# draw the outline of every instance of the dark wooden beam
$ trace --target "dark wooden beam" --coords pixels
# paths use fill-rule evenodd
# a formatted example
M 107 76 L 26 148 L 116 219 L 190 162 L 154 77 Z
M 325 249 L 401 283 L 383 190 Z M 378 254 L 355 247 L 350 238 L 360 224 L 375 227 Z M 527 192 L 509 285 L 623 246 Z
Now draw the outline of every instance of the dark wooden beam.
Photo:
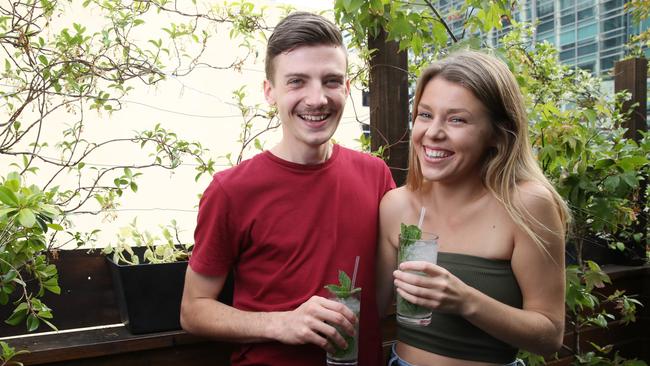
M 646 119 L 647 107 L 647 77 L 648 61 L 643 58 L 634 58 L 616 62 L 614 72 L 614 83 L 616 92 L 623 91 L 627 91 L 631 93 L 631 99 L 623 105 L 623 110 L 628 110 L 636 103 L 629 118 L 625 125 L 628 129 L 625 137 L 632 138 L 638 142 L 641 137 L 640 131 L 647 131 L 647 123 Z
M 644 58 L 634 58 L 621 61 L 615 63 L 614 76 L 615 92 L 626 91 L 631 92 L 631 99 L 623 104 L 623 110 L 626 111 L 632 109 L 629 119 L 623 124 L 627 129 L 625 136 L 639 142 L 641 135 L 640 131 L 648 131 L 647 118 L 647 93 L 648 61 Z M 646 206 L 647 198 L 645 193 L 647 189 L 648 181 L 648 177 L 641 181 L 638 195 L 636 198 L 636 207 L 640 212 L 638 220 L 634 227 L 634 231 L 646 235 L 648 221 L 647 214 L 644 214 L 642 210 Z M 642 238 L 640 242 L 632 248 L 633 252 L 641 259 L 645 258 L 645 238 Z
M 408 166 L 409 126 L 409 114 L 408 75 L 407 52 L 399 52 L 399 44 L 393 41 L 387 42 L 385 32 L 381 31 L 376 37 L 369 37 L 369 49 L 377 49 L 370 62 L 370 111 L 371 147 L 374 152 L 382 146 L 386 146 L 385 155 L 386 161 L 398 186 L 404 183 Z

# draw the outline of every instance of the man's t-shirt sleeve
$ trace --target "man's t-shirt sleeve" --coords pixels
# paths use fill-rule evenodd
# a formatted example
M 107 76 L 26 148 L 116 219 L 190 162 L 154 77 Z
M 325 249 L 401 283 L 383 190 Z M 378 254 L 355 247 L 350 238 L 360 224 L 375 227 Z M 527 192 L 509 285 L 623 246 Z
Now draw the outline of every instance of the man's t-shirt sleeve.
M 204 193 L 200 201 L 196 228 L 194 234 L 194 246 L 189 264 L 193 271 L 208 276 L 218 276 L 227 275 L 235 260 L 239 241 L 235 230 L 232 230 L 232 205 L 227 194 L 223 189 L 216 175 Z
M 382 165 L 384 177 L 384 185 L 382 195 L 391 190 L 395 188 L 396 188 L 396 184 L 393 178 L 390 170 L 386 164 L 386 163 L 382 161 Z

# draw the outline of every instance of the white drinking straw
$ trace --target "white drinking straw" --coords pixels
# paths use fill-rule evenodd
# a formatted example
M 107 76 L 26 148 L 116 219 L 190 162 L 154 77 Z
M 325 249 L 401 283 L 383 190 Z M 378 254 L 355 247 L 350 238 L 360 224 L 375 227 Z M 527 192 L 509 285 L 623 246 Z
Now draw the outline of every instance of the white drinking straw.
M 359 263 L 360 256 L 356 256 L 354 270 L 353 269 L 353 274 L 351 286 L 351 290 L 355 288 L 355 283 L 357 272 L 358 267 Z
M 426 210 L 427 209 L 423 206 L 422 206 L 419 219 L 418 226 L 419 229 L 422 229 L 422 226 Z

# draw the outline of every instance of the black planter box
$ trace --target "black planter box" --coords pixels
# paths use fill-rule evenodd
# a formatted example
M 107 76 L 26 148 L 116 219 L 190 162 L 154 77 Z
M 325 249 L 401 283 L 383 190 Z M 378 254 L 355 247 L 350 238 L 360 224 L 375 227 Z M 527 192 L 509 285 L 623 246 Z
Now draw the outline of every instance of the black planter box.
M 175 330 L 180 329 L 180 306 L 184 283 L 184 279 L 188 261 L 156 264 L 144 263 L 136 265 L 124 265 L 113 262 L 111 256 L 107 256 L 113 282 L 121 319 L 131 333 L 136 334 Z M 142 263 L 142 248 L 133 248 L 139 256 Z

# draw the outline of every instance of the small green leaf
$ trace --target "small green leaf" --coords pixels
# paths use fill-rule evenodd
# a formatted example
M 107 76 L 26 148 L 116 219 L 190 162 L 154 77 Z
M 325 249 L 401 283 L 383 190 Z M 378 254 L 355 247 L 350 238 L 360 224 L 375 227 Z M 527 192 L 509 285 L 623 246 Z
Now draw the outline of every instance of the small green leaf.
M 10 325 L 15 326 L 21 323 L 25 319 L 26 315 L 26 310 L 20 311 L 16 311 L 16 309 L 6 321 L 4 322 Z
M 29 332 L 31 332 L 37 329 L 38 329 L 40 323 L 38 318 L 32 314 L 30 314 L 27 318 L 27 328 Z
M 6 188 L 8 187 L 0 186 L 0 201 L 6 204 L 7 205 L 14 207 L 18 206 L 18 200 L 14 193 L 10 189 Z
M 36 222 L 36 217 L 31 209 L 25 208 L 24 208 L 19 211 L 18 218 L 19 223 L 24 227 L 29 228 L 33 227 Z
M 344 271 L 340 270 L 339 273 L 339 279 L 340 287 L 342 287 L 344 289 L 350 290 L 351 288 L 351 280 L 350 278 Z
M 56 231 L 63 231 L 64 229 L 61 225 L 52 223 L 48 223 L 47 226 L 48 227 Z
M 400 228 L 400 245 L 404 245 L 406 243 L 410 243 L 417 240 L 421 239 L 422 232 L 418 226 L 414 225 L 408 225 L 401 223 Z

